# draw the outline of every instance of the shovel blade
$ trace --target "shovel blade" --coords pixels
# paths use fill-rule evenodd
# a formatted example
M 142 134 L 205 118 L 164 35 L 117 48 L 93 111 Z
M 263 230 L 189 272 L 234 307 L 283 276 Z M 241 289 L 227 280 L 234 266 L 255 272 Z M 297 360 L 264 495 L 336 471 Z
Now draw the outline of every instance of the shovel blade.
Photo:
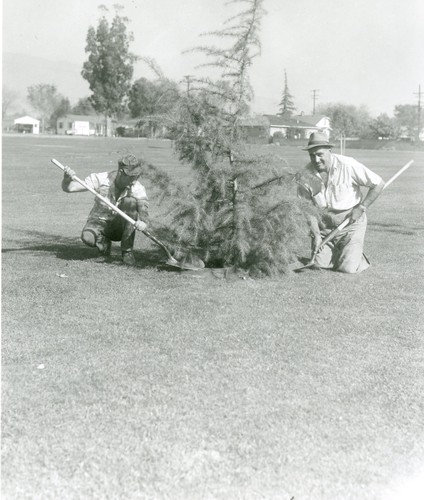
M 310 260 L 307 264 L 299 268 L 294 269 L 293 272 L 299 273 L 304 271 L 308 269 L 313 270 L 321 270 L 321 267 L 316 264 L 315 263 L 315 259 Z
M 199 257 L 195 256 L 189 254 L 179 261 L 172 257 L 167 260 L 166 263 L 167 265 L 185 270 L 200 270 L 205 268 L 205 264 Z
M 298 273 L 304 272 L 305 271 L 309 269 L 310 270 L 315 270 L 320 271 L 321 269 L 320 267 L 314 264 L 310 264 L 312 265 L 307 265 L 300 268 L 294 269 L 293 272 Z

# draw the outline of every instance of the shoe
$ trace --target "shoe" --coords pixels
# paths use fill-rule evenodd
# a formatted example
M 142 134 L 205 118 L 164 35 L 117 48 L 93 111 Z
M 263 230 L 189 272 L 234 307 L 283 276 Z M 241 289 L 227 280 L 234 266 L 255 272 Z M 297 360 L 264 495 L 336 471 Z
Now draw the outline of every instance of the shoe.
M 98 237 L 96 243 L 96 245 L 98 249 L 100 254 L 106 256 L 110 256 L 111 254 L 111 247 L 112 243 L 110 239 L 105 237 Z
M 131 251 L 129 252 L 123 252 L 122 255 L 122 260 L 123 264 L 132 266 L 136 264 L 136 260 L 132 252 Z

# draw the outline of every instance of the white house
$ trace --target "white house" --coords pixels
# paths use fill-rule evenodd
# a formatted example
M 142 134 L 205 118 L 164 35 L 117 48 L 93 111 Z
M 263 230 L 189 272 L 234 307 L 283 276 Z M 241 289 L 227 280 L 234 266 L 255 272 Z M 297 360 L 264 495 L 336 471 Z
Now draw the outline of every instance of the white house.
M 417 131 L 412 130 L 409 128 L 405 126 L 401 126 L 400 129 L 399 135 L 399 139 L 405 141 L 413 141 L 416 139 L 417 135 Z M 424 128 L 421 128 L 419 133 L 418 134 L 418 140 L 420 141 L 424 141 Z
M 25 133 L 40 134 L 40 120 L 38 120 L 29 116 L 23 116 L 14 120 L 14 127 L 18 132 Z
M 276 132 L 281 133 L 285 138 L 292 139 L 308 139 L 311 134 L 318 131 L 322 132 L 329 137 L 331 129 L 330 122 L 330 118 L 322 115 L 300 115 L 288 117 L 277 115 L 263 115 L 269 125 L 269 134 L 272 138 Z
M 103 136 L 106 132 L 106 128 L 105 117 L 96 115 L 78 115 L 68 114 L 57 119 L 57 134 L 62 135 L 73 135 L 86 136 L 99 135 Z M 108 130 L 111 130 L 112 121 L 108 119 Z
M 331 121 L 329 117 L 322 115 L 305 115 L 301 114 L 294 117 L 295 119 L 299 119 L 302 123 L 305 123 L 310 126 L 309 132 L 305 138 L 309 139 L 310 134 L 317 131 L 323 132 L 328 137 L 330 136 L 331 126 Z

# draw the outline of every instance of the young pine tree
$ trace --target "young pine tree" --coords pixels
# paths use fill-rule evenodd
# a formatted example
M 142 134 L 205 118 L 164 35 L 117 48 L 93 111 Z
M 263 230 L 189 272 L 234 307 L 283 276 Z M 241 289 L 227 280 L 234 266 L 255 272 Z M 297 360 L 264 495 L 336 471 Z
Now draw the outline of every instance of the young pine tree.
M 258 147 L 249 145 L 244 141 L 242 121 L 247 112 L 252 93 L 248 73 L 254 58 L 260 51 L 259 29 L 263 13 L 263 0 L 236 0 L 245 6 L 244 10 L 227 20 L 223 30 L 211 33 L 217 38 L 231 41 L 230 47 L 202 46 L 195 48 L 207 57 L 206 65 L 219 69 L 219 80 L 204 78 L 194 80 L 189 93 L 180 100 L 171 120 L 175 147 L 180 159 L 191 166 L 194 180 L 188 191 L 174 199 L 168 242 L 177 241 L 181 248 L 193 251 L 209 265 L 247 271 L 252 275 L 273 275 L 284 272 L 292 260 L 299 241 L 306 232 L 306 221 L 304 205 L 297 197 L 292 173 L 283 159 L 267 153 L 261 153 Z

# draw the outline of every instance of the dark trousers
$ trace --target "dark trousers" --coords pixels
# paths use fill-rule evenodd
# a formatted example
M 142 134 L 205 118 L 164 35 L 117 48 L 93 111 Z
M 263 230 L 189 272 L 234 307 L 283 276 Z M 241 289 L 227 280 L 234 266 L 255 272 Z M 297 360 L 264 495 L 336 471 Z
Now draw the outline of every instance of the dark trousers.
M 102 218 L 93 217 L 89 217 L 82 231 L 81 239 L 87 245 L 93 247 L 97 246 L 102 251 L 105 244 L 105 238 L 114 241 L 121 241 L 121 250 L 123 253 L 132 251 L 135 239 L 135 231 L 134 226 L 116 213 L 113 217 L 106 220 Z M 127 197 L 122 199 L 118 207 L 134 220 L 137 220 L 137 203 L 135 198 Z

